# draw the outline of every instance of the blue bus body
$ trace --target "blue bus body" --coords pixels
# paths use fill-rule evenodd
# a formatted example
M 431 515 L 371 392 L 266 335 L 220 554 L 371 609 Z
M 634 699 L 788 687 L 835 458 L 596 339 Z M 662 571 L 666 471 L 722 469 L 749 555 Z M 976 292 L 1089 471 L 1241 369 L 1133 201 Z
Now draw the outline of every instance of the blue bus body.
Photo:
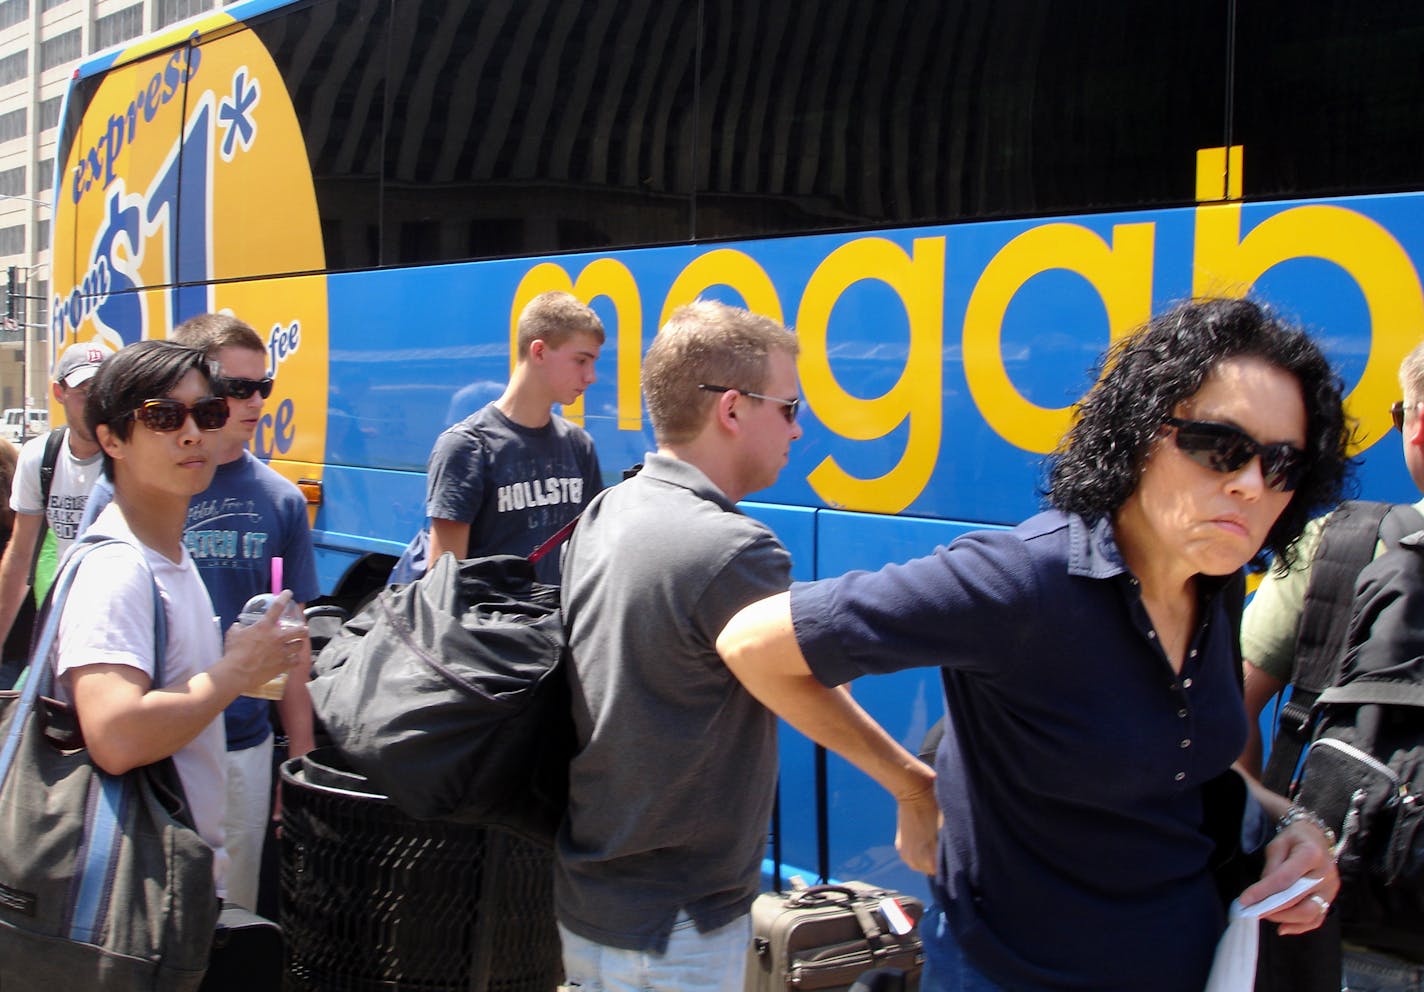
M 749 307 L 792 324 L 800 334 L 804 433 L 778 483 L 745 502 L 746 511 L 769 524 L 793 554 L 795 578 L 806 580 L 919 556 L 973 528 L 1011 526 L 1042 508 L 1043 466 L 1109 343 L 1173 300 L 1199 294 L 1256 295 L 1314 329 L 1347 384 L 1362 458 L 1359 490 L 1374 499 L 1411 500 L 1416 496 L 1389 432 L 1388 404 L 1398 398 L 1398 362 L 1424 335 L 1424 298 L 1417 267 L 1424 254 L 1424 197 L 1410 191 L 1248 198 L 1240 190 L 1251 165 L 1237 144 L 1190 149 L 1197 193 L 1165 206 L 674 242 L 420 263 L 339 266 L 321 198 L 322 170 L 306 161 L 314 142 L 296 94 L 286 125 L 261 116 L 284 96 L 282 78 L 254 61 L 261 41 L 226 56 L 247 22 L 280 16 L 290 5 L 253 0 L 84 65 L 67 105 L 56 194 L 53 350 L 96 336 L 117 344 L 164 334 L 173 323 L 202 310 L 231 308 L 269 337 L 278 387 L 253 448 L 291 478 L 320 483 L 312 518 L 323 592 L 349 602 L 368 592 L 424 521 L 424 463 L 439 432 L 498 395 L 509 374 L 511 322 L 525 299 L 546 289 L 568 288 L 589 301 L 609 329 L 597 380 L 571 415 L 593 434 L 609 485 L 655 445 L 638 394 L 638 364 L 669 309 L 702 295 Z M 826 770 L 827 850 L 818 849 L 815 749 L 793 731 L 782 732 L 781 836 L 784 861 L 805 873 L 824 861 L 832 875 L 922 892 L 924 886 L 894 855 L 894 804 L 860 773 L 833 758 Z M 855 697 L 911 751 L 944 709 L 938 672 L 916 671 L 856 684 Z M 289 212 L 239 195 L 292 172 L 307 184 Z M 236 172 L 264 143 L 285 144 L 266 171 Z M 308 253 L 264 268 L 260 259 L 303 239 Z M 115 98 L 103 86 L 132 72 Z M 250 247 L 227 256 L 228 239 Z

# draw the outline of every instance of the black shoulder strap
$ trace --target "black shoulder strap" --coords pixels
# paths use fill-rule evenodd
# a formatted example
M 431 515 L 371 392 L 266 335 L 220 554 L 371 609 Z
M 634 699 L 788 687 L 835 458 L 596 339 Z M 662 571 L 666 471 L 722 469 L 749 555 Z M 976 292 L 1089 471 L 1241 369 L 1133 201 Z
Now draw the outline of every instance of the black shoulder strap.
M 48 524 L 48 504 L 58 457 L 67 435 L 67 426 L 61 425 L 51 430 L 47 436 L 40 466 L 40 482 L 41 504 L 40 527 L 37 533 L 29 571 L 29 586 L 34 587 L 39 558 L 45 541 Z
M 1424 528 L 1424 516 L 1414 504 L 1400 504 L 1392 507 L 1386 515 L 1379 528 L 1379 540 L 1384 542 L 1390 550 L 1403 538 Z
M 1424 522 L 1412 507 L 1365 501 L 1344 501 L 1326 521 L 1319 546 L 1311 564 L 1311 575 L 1304 598 L 1295 649 L 1290 699 L 1282 708 L 1277 731 L 1262 779 L 1267 788 L 1284 795 L 1288 790 L 1301 753 L 1310 741 L 1311 711 L 1320 693 L 1334 682 L 1351 614 L 1355 584 L 1360 572 L 1375 556 L 1376 543 L 1384 536 L 1389 544 L 1418 527 L 1409 525 L 1411 516 L 1422 527 Z
M 41 503 L 47 509 L 49 495 L 51 490 L 59 453 L 67 435 L 67 426 L 59 426 L 50 431 L 47 437 L 40 470 Z

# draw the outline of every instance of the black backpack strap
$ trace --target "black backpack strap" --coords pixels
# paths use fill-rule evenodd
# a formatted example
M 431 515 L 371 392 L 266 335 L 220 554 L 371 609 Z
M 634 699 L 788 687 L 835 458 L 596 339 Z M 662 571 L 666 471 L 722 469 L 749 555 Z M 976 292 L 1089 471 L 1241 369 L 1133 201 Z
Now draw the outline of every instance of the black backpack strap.
M 1390 550 L 1403 538 L 1424 528 L 1424 516 L 1414 504 L 1402 504 L 1391 507 L 1379 527 L 1379 540 L 1384 542 Z
M 1290 699 L 1282 708 L 1270 755 L 1261 780 L 1272 791 L 1287 795 L 1299 758 L 1311 737 L 1311 711 L 1319 694 L 1335 681 L 1352 609 L 1355 584 L 1361 570 L 1374 559 L 1384 520 L 1394 507 L 1390 504 L 1366 501 L 1346 501 L 1330 515 L 1325 524 L 1319 546 L 1311 564 L 1311 575 L 1304 598 L 1295 649 Z M 1390 530 L 1403 526 L 1407 518 L 1400 514 Z
M 29 586 L 34 587 L 39 558 L 44 544 L 48 527 L 48 503 L 58 458 L 67 435 L 67 426 L 59 426 L 50 431 L 46 439 L 42 460 L 40 465 L 41 525 L 37 533 L 29 573 Z
M 1409 706 L 1424 709 L 1424 684 L 1396 680 L 1362 677 L 1344 685 L 1326 689 L 1317 700 L 1317 705 L 1337 704 L 1346 705 L 1376 705 Z
M 67 426 L 62 425 L 51 430 L 47 437 L 40 469 L 41 503 L 47 506 L 48 497 L 51 490 L 58 456 L 67 435 Z

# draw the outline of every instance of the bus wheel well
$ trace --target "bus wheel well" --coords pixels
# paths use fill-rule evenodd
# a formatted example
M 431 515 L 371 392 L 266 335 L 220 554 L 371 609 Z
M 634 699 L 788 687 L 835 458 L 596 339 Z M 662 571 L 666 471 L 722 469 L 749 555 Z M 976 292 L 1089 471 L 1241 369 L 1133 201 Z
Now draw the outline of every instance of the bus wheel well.
M 386 586 L 389 575 L 396 563 L 396 557 L 374 553 L 365 555 L 348 570 L 330 596 L 321 597 L 316 603 L 339 605 L 352 616 L 378 592 Z

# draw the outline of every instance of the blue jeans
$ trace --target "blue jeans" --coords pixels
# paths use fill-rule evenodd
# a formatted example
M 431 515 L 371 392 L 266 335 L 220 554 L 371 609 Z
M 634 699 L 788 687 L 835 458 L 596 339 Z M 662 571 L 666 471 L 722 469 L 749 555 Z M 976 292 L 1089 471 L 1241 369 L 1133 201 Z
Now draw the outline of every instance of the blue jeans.
M 989 980 L 966 960 L 949 928 L 942 909 L 935 903 L 926 909 L 920 923 L 920 929 L 925 955 L 925 960 L 920 981 L 920 992 L 1001 992 L 1000 988 Z
M 1344 992 L 1424 992 L 1424 966 L 1392 955 L 1347 946 L 1344 952 L 1343 963 Z
M 26 664 L 24 660 L 0 662 L 0 690 L 7 690 L 13 688 Z
M 751 934 L 751 918 L 749 913 L 714 931 L 701 935 L 691 920 L 681 916 L 675 924 L 665 953 L 660 955 L 644 951 L 634 951 L 602 945 L 572 933 L 560 923 L 559 927 L 567 986 L 584 992 L 743 992 Z

